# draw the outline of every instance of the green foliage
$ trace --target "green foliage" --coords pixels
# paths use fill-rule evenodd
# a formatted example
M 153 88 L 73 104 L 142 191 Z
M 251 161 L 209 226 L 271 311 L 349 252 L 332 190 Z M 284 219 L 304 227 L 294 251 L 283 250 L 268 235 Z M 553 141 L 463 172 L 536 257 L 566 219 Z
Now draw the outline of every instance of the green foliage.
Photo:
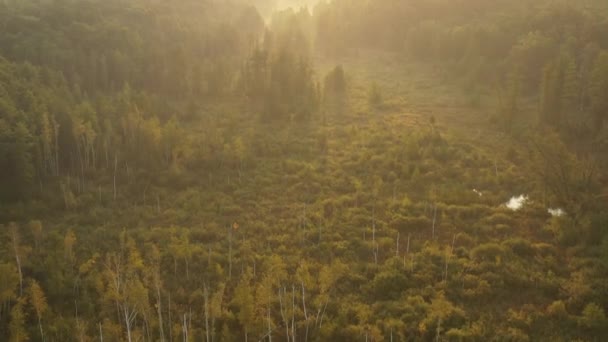
M 18 122 L 11 127 L 8 122 L 0 119 L 0 169 L 0 177 L 4 191 L 2 193 L 2 199 L 7 200 L 24 199 L 29 196 L 34 184 L 34 175 L 33 155 L 34 149 L 33 138 L 26 125 L 22 122 Z
M 25 298 L 20 298 L 11 310 L 10 315 L 9 333 L 8 342 L 24 342 L 29 340 L 29 336 L 26 329 L 26 316 L 23 307 L 25 303 Z
M 595 332 L 606 331 L 606 325 L 607 321 L 604 310 L 601 307 L 594 303 L 590 303 L 586 305 L 582 313 L 582 317 L 580 319 L 580 324 L 585 327 Z
M 498 262 L 501 256 L 503 255 L 504 251 L 502 247 L 496 244 L 489 243 L 487 244 L 480 245 L 476 247 L 471 251 L 471 255 L 474 260 L 481 261 Z
M 14 265 L 6 263 L 2 263 L 0 266 L 0 271 L 3 276 L 0 280 L 0 303 L 7 303 L 13 300 L 17 299 L 17 291 L 19 283 L 19 276 L 16 269 Z

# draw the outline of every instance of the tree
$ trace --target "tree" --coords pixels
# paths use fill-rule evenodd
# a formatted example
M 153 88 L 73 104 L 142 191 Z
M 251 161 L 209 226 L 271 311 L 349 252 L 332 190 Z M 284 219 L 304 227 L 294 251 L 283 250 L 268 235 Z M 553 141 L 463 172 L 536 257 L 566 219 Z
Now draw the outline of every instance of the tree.
M 17 299 L 17 293 L 16 291 L 19 285 L 20 278 L 18 272 L 17 268 L 12 264 L 6 263 L 0 263 L 0 273 L 3 277 L 0 277 L 0 307 L 8 307 L 8 303 L 13 300 Z M 0 310 L 0 315 L 2 314 L 2 310 Z
M 560 87 L 557 66 L 553 62 L 548 64 L 544 67 L 541 88 L 541 96 L 540 111 L 541 121 L 546 124 L 559 123 L 560 119 L 559 105 L 560 97 Z
M 606 331 L 606 323 L 608 322 L 604 311 L 600 306 L 594 303 L 589 303 L 584 309 L 582 313 L 582 317 L 580 319 L 580 324 L 585 327 L 596 333 L 598 333 L 603 330 Z
M 18 227 L 16 223 L 12 222 L 9 225 L 9 229 L 11 236 L 11 241 L 18 272 L 19 278 L 19 295 L 21 296 L 23 293 L 23 275 L 22 268 L 24 253 L 24 248 L 20 244 L 20 235 L 18 231 Z
M 522 85 L 526 90 L 537 86 L 539 77 L 538 70 L 542 70 L 543 66 L 549 61 L 555 52 L 553 40 L 544 33 L 539 31 L 533 31 L 521 36 L 517 43 L 511 49 L 510 57 L 515 67 L 521 71 Z
M 41 221 L 37 220 L 31 220 L 28 224 L 34 238 L 34 241 L 36 249 L 38 249 L 41 238 L 42 238 L 43 228 Z
M 542 138 L 532 140 L 531 156 L 535 167 L 530 171 L 536 174 L 538 182 L 544 191 L 551 196 L 550 200 L 566 211 L 574 229 L 596 204 L 595 195 L 597 191 L 598 171 L 595 161 L 587 157 L 574 155 L 554 132 L 545 131 Z
M 272 339 L 272 327 L 273 325 L 271 317 L 271 313 L 272 309 L 271 304 L 271 298 L 273 295 L 272 278 L 267 275 L 265 275 L 262 280 L 259 281 L 255 290 L 255 313 L 261 326 L 266 325 L 267 329 L 267 335 L 270 340 Z M 262 321 L 266 321 L 266 324 L 263 324 Z
M 252 271 L 250 267 L 247 267 L 234 291 L 233 303 L 238 307 L 237 317 L 244 330 L 245 337 L 245 341 L 247 341 L 249 332 L 251 332 L 255 322 L 255 311 L 253 291 L 251 286 L 252 276 Z
M 575 114 L 579 106 L 579 89 L 578 74 L 575 60 L 571 57 L 567 55 L 562 55 L 558 58 L 544 66 L 541 87 L 541 102 L 540 106 L 541 122 L 560 128 L 567 123 L 566 119 L 571 122 L 571 118 L 576 118 Z
M 260 111 L 261 119 L 265 121 L 276 121 L 285 122 L 292 118 L 302 121 L 309 120 L 313 112 L 317 109 L 318 101 L 318 86 L 313 77 L 313 69 L 309 61 L 307 54 L 290 46 L 296 38 L 290 39 L 284 37 L 276 44 L 267 37 L 264 42 L 267 46 L 263 49 L 256 45 L 241 74 L 242 87 L 245 93 L 252 102 L 254 109 Z M 297 35 L 298 34 L 292 32 L 287 35 Z
M 74 246 L 77 240 L 75 233 L 70 229 L 66 234 L 64 238 L 64 256 L 67 260 L 71 262 L 74 261 Z
M 9 326 L 9 342 L 24 342 L 29 340 L 29 336 L 27 333 L 25 325 L 26 321 L 26 316 L 24 312 L 23 307 L 25 304 L 25 298 L 20 298 L 11 310 L 11 318 Z
M 189 231 L 183 229 L 179 237 L 172 236 L 171 241 L 169 247 L 173 256 L 174 262 L 174 271 L 177 272 L 177 260 L 181 258 L 185 263 L 186 279 L 189 280 L 190 276 L 189 267 L 189 263 L 193 253 L 194 246 L 190 242 Z
M 432 299 L 431 304 L 428 309 L 426 317 L 421 323 L 421 326 L 427 327 L 429 328 L 435 326 L 434 331 L 430 331 L 430 335 L 435 336 L 436 341 L 440 341 L 440 336 L 444 334 L 445 331 L 449 329 L 448 323 L 453 320 L 464 318 L 465 314 L 463 310 L 456 306 L 447 299 L 445 297 L 444 292 L 439 292 L 436 298 Z
M 54 131 L 55 127 L 52 123 L 47 112 L 43 112 L 40 118 L 40 136 L 39 138 L 41 146 L 42 152 L 42 159 L 43 165 L 40 166 L 46 174 L 54 174 L 56 170 L 55 161 L 56 161 L 55 154 L 55 135 L 56 135 Z
M 211 320 L 211 324 L 210 328 L 211 332 L 211 341 L 215 341 L 215 323 L 217 319 L 221 318 L 223 311 L 224 300 L 225 292 L 225 283 L 220 283 L 217 287 L 217 289 L 211 298 L 209 306 L 209 313 Z
M 340 113 L 343 111 L 346 104 L 346 79 L 343 67 L 340 64 L 333 69 L 325 76 L 324 83 L 324 101 L 326 105 Z
M 35 171 L 33 161 L 33 138 L 28 128 L 25 123 L 19 122 L 13 125 L 3 119 L 0 119 L 0 173 L 3 190 L 2 197 L 9 200 L 27 199 L 31 192 L 34 183 Z
M 563 81 L 561 92 L 561 103 L 564 119 L 568 119 L 569 122 L 577 119 L 576 113 L 578 113 L 581 103 L 580 88 L 581 86 L 579 78 L 579 72 L 574 58 L 568 55 L 561 57 L 560 61 L 563 69 Z
M 504 128 L 508 132 L 510 132 L 512 128 L 519 110 L 519 100 L 521 95 L 522 79 L 522 72 L 520 68 L 515 68 L 508 73 L 505 86 L 499 89 L 499 104 L 500 116 L 499 118 Z
M 42 341 L 45 339 L 42 324 L 42 318 L 44 314 L 48 309 L 48 305 L 43 291 L 37 281 L 32 280 L 30 284 L 29 291 L 29 296 L 30 302 L 35 311 L 38 322 L 39 329 Z
M 164 327 L 162 312 L 162 305 L 161 290 L 163 282 L 161 275 L 161 256 L 160 251 L 157 245 L 153 244 L 148 248 L 150 250 L 151 268 L 150 266 L 151 278 L 153 283 L 156 296 L 156 301 L 155 306 L 157 310 L 160 342 L 165 342 Z
M 591 109 L 595 117 L 596 123 L 595 127 L 600 128 L 602 124 L 608 120 L 608 96 L 605 94 L 608 94 L 608 52 L 603 52 L 596 58 L 592 72 L 590 88 L 590 101 Z
M 116 304 L 120 311 L 120 319 L 124 323 L 127 334 L 127 340 L 130 342 L 133 340 L 133 332 L 137 316 L 141 314 L 145 316 L 148 309 L 148 291 L 141 281 L 139 273 L 143 267 L 143 263 L 133 262 L 138 258 L 129 258 L 129 262 L 125 262 L 122 257 L 114 254 L 107 254 L 106 260 L 104 276 L 106 284 L 106 299 Z

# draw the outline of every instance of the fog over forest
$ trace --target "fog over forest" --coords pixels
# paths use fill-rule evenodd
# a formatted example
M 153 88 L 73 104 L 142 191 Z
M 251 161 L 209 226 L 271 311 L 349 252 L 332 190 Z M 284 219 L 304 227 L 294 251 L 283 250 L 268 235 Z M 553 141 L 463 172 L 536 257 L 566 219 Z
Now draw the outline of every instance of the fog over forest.
M 82 342 L 381 341 L 569 341 L 602 342 L 608 340 L 608 23 L 608 3 L 604 0 L 172 0 L 0 0 L 0 341 Z

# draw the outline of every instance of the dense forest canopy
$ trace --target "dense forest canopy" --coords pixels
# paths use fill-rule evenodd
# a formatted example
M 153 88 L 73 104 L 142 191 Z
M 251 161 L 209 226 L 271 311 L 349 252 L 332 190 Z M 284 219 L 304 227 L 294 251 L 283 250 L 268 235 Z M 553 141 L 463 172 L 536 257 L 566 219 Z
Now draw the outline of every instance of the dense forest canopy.
M 608 126 L 608 5 L 605 1 L 495 0 L 340 0 L 326 1 L 282 0 L 7 0 L 0 2 L 0 341 L 484 341 L 603 341 L 608 335 Z

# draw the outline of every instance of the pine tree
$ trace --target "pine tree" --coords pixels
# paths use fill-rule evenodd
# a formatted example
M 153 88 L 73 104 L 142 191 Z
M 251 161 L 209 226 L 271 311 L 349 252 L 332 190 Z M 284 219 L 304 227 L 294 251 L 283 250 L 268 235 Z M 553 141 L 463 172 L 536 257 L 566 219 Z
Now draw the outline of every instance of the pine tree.
M 563 77 L 563 84 L 561 88 L 561 106 L 564 117 L 570 117 L 577 111 L 580 106 L 580 84 L 576 62 L 573 57 L 568 56 L 562 57 Z
M 500 90 L 500 102 L 501 120 L 507 132 L 511 130 L 519 110 L 519 99 L 521 94 L 522 80 L 522 73 L 519 68 L 515 68 L 508 74 L 506 82 L 505 88 Z
M 551 124 L 558 114 L 559 108 L 558 71 L 558 68 L 554 62 L 550 62 L 544 67 L 543 72 L 542 82 L 541 84 L 540 121 L 546 124 Z
M 579 85 L 576 62 L 570 55 L 562 55 L 556 60 L 549 63 L 544 67 L 541 88 L 540 118 L 541 122 L 561 128 L 576 111 L 579 106 Z
M 595 117 L 595 123 L 598 130 L 604 122 L 608 119 L 608 52 L 603 52 L 596 59 L 592 73 L 590 89 L 590 99 L 591 109 Z

